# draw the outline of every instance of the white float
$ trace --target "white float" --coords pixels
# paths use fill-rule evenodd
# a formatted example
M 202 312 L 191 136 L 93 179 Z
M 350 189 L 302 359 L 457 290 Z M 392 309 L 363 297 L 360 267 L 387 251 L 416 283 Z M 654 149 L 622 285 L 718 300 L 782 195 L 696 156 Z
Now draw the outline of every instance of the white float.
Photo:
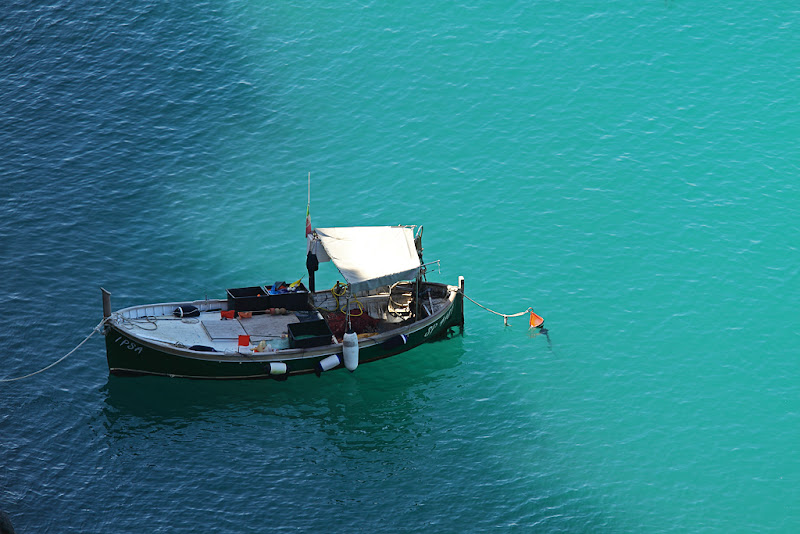
M 271 362 L 267 364 L 268 374 L 273 375 L 282 375 L 287 373 L 287 367 L 286 363 L 280 362 Z
M 334 368 L 341 363 L 338 355 L 332 355 L 327 357 L 320 361 L 318 365 L 320 370 L 323 372 Z
M 352 372 L 357 368 L 359 360 L 358 355 L 359 350 L 358 343 L 358 338 L 356 332 L 346 332 L 343 337 L 343 354 L 344 364 L 347 369 Z

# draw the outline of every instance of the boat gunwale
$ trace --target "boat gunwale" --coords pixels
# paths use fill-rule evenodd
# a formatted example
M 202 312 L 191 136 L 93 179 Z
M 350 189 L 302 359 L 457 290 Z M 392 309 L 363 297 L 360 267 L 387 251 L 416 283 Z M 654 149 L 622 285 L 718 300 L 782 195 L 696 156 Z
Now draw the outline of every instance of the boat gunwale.
M 107 321 L 109 327 L 124 336 L 151 349 L 190 359 L 222 363 L 239 362 L 263 363 L 300 360 L 341 353 L 343 349 L 343 343 L 339 342 L 315 347 L 280 349 L 274 351 L 261 353 L 244 353 L 229 351 L 197 351 L 186 348 L 178 347 L 173 344 L 141 337 L 134 332 L 123 329 L 118 322 L 124 313 L 129 313 L 134 310 L 162 307 L 166 308 L 187 305 L 193 305 L 199 308 L 198 303 L 218 303 L 227 309 L 227 301 L 223 299 L 206 299 L 192 302 L 182 301 L 130 306 L 113 312 Z M 436 282 L 425 282 L 425 284 L 447 288 L 447 305 L 436 312 L 421 320 L 398 328 L 361 339 L 357 342 L 361 348 L 371 347 L 396 336 L 416 332 L 436 322 L 449 311 L 453 309 L 459 289 L 457 286 Z M 145 315 L 135 318 L 153 317 Z

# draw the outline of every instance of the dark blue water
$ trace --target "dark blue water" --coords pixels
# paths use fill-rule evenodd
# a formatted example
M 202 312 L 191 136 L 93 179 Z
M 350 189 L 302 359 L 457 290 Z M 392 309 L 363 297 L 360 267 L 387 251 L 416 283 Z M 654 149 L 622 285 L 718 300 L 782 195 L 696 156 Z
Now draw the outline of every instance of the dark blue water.
M 304 218 L 307 174 L 312 173 L 312 222 L 316 225 L 424 224 L 425 260 L 442 260 L 432 279 L 452 283 L 464 274 L 468 295 L 493 310 L 512 315 L 531 306 L 546 319 L 551 341 L 528 331 L 525 316 L 509 322 L 467 302 L 465 335 L 358 369 L 287 381 L 218 383 L 109 377 L 101 335 L 96 335 L 60 364 L 31 378 L 0 384 L 0 502 L 19 532 L 506 532 L 795 532 L 800 525 L 799 493 L 796 293 L 798 268 L 798 42 L 799 10 L 790 2 L 727 4 L 621 0 L 608 3 L 458 4 L 287 4 L 170 2 L 8 2 L 0 8 L 0 290 L 2 301 L 0 378 L 21 377 L 55 362 L 84 340 L 101 318 L 100 286 L 112 291 L 113 306 L 223 296 L 226 288 L 300 278 L 305 272 Z M 334 285 L 338 273 L 322 269 L 318 286 Z

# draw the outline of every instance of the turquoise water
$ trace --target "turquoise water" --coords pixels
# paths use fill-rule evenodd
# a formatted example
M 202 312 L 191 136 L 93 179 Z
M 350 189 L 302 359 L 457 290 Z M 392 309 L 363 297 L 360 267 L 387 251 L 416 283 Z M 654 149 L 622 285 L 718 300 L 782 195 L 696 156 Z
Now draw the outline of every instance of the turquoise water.
M 796 379 L 799 186 L 800 11 L 793 2 L 691 3 L 678 0 L 463 4 L 344 2 L 55 2 L 43 5 L 9 1 L 0 8 L 0 293 L 4 301 L 0 377 L 15 377 L 39 370 L 73 349 L 101 319 L 100 285 L 111 291 L 114 306 L 224 295 L 224 289 L 303 276 L 307 172 L 312 172 L 312 221 L 317 225 L 424 224 L 425 260 L 442 260 L 432 279 L 453 283 L 463 274 L 469 297 L 507 315 L 532 307 L 547 320 L 551 340 L 529 334 L 524 316 L 504 328 L 502 319 L 467 302 L 465 335 L 348 372 L 277 382 L 212 383 L 151 378 L 121 379 L 109 376 L 99 335 L 59 365 L 26 380 L 0 384 L 0 504 L 19 532 L 645 532 L 796 532 L 800 527 L 800 385 Z M 334 284 L 336 272 L 322 270 L 319 285 Z

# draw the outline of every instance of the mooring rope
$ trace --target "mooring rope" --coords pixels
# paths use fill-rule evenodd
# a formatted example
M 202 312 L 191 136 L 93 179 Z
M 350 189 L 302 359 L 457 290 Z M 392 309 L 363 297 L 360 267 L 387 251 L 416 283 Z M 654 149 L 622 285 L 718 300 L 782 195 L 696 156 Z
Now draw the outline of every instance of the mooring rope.
M 60 363 L 76 351 L 90 339 L 94 334 L 98 332 L 106 320 L 105 317 L 97 326 L 93 328 L 91 333 L 73 349 L 68 353 L 53 363 L 35 372 L 19 377 L 7 379 L 0 379 L 0 382 L 11 382 L 28 378 L 43 372 L 51 368 Z
M 547 340 L 549 348 L 553 353 L 552 343 L 550 338 L 548 329 L 543 326 L 544 319 L 535 314 L 532 307 L 530 307 L 525 311 L 514 314 L 503 314 L 490 309 L 471 298 L 464 293 L 463 290 L 459 289 L 461 295 L 480 307 L 492 313 L 504 317 L 504 325 L 508 326 L 508 318 L 513 317 L 518 317 L 531 312 L 531 326 L 529 332 L 535 328 L 537 333 L 530 337 L 535 337 L 541 334 L 544 334 Z M 539 320 L 538 324 L 534 325 L 533 319 L 535 315 Z
M 465 294 L 463 291 L 460 291 L 463 296 L 475 304 L 484 309 L 496 315 L 500 316 L 504 318 L 505 324 L 508 324 L 506 319 L 510 318 L 522 316 L 533 311 L 533 307 L 528 307 L 525 311 L 514 314 L 504 314 L 493 310 L 479 303 Z

